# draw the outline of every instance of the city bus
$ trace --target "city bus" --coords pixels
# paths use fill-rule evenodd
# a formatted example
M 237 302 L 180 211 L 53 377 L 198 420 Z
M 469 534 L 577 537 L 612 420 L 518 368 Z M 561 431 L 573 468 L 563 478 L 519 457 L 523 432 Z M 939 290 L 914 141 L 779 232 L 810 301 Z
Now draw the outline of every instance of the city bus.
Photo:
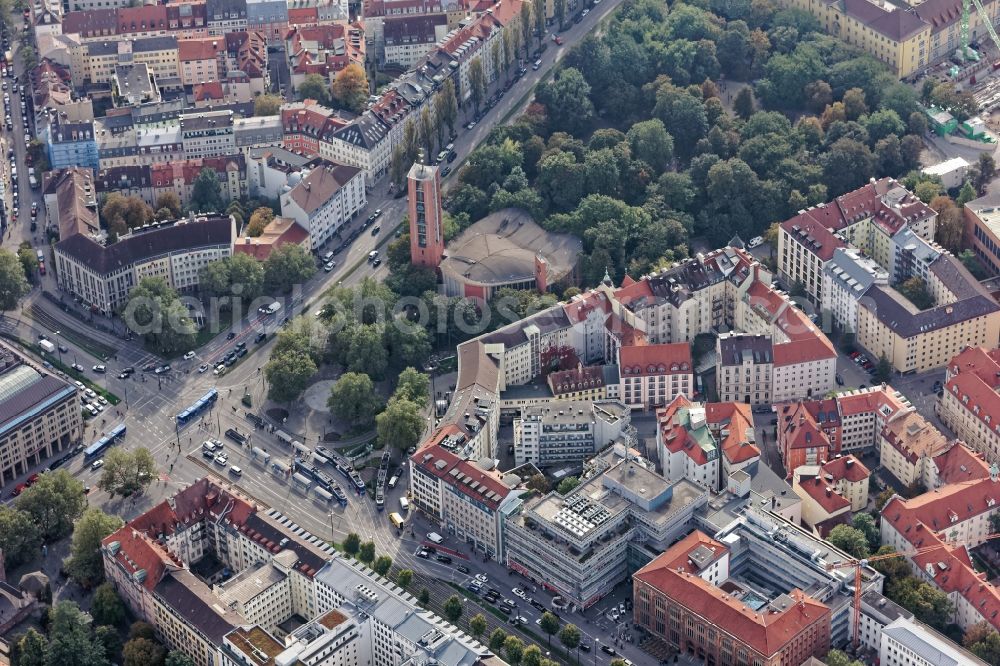
M 84 454 L 85 461 L 95 458 L 105 451 L 107 448 L 121 440 L 126 435 L 126 425 L 123 423 L 112 429 L 109 433 L 102 437 L 85 449 Z
M 396 512 L 391 512 L 389 515 L 390 520 L 394 526 L 397 530 L 402 529 L 403 524 L 404 520 L 400 514 Z

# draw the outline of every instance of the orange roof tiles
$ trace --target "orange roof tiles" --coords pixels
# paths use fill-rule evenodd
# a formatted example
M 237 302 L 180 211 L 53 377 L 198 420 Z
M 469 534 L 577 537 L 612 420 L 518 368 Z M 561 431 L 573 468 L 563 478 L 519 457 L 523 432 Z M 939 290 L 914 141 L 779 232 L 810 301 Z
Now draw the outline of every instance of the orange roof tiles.
M 964 482 L 953 483 L 908 500 L 896 496 L 883 508 L 882 519 L 920 552 L 911 556 L 912 561 L 925 575 L 929 575 L 940 589 L 947 593 L 957 593 L 966 599 L 974 609 L 996 628 L 1000 630 L 1000 591 L 977 573 L 971 564 L 966 545 L 946 543 L 945 539 L 951 525 L 983 515 L 992 514 L 996 500 L 1000 497 L 1000 482 L 987 478 Z
M 151 539 L 145 537 L 129 525 L 126 525 L 102 540 L 102 546 L 106 547 L 113 542 L 118 542 L 120 548 L 113 558 L 129 575 L 133 575 L 143 570 L 146 574 L 142 584 L 147 590 L 152 590 L 159 582 L 168 567 L 174 567 L 178 568 L 182 565 L 177 561 L 164 549 Z
M 624 346 L 620 349 L 619 358 L 620 371 L 622 376 L 650 376 L 693 373 L 692 355 L 689 342 L 677 343 L 634 346 Z
M 220 46 L 220 38 L 197 38 L 178 40 L 178 55 L 181 62 L 213 59 L 217 58 L 220 52 L 224 52 L 224 43 Z
M 705 403 L 706 419 L 709 424 L 719 431 L 720 444 L 723 454 L 730 464 L 739 464 L 760 457 L 760 449 L 748 439 L 747 434 L 753 427 L 752 413 L 750 406 L 744 403 L 726 402 L 724 403 Z
M 828 514 L 834 514 L 850 508 L 850 501 L 843 496 L 821 476 L 800 479 L 799 487 L 808 495 Z
M 836 457 L 822 465 L 823 472 L 832 476 L 835 482 L 842 479 L 854 483 L 866 480 L 870 477 L 871 473 L 869 469 L 858 459 L 853 455 L 850 454 L 842 456 Z
M 981 454 L 974 452 L 962 442 L 955 441 L 947 450 L 935 456 L 933 462 L 936 467 L 939 480 L 945 483 L 952 483 L 987 478 L 990 474 L 990 467 Z
M 428 443 L 411 456 L 411 462 L 426 473 L 440 479 L 454 489 L 495 511 L 511 491 L 500 479 L 497 473 L 484 470 L 470 462 L 462 459 L 439 445 L 449 435 L 459 434 L 463 431 L 454 423 L 439 429 Z M 462 477 L 470 479 L 469 483 L 463 482 Z
M 782 612 L 771 612 L 766 609 L 756 612 L 718 587 L 688 571 L 680 571 L 673 566 L 678 558 L 676 549 L 681 546 L 680 552 L 689 552 L 688 544 L 682 541 L 658 557 L 634 574 L 634 580 L 647 584 L 704 619 L 706 623 L 720 629 L 767 658 L 776 654 L 816 623 L 822 625 L 821 630 L 829 631 L 830 611 L 828 607 L 797 589 L 787 595 L 794 601 Z
M 709 564 L 728 554 L 728 548 L 723 544 L 707 535 L 699 530 L 695 530 L 672 546 L 667 552 L 671 554 L 669 561 L 664 561 L 659 565 L 675 570 L 682 567 L 695 572 L 704 568 Z M 714 557 L 700 566 L 691 562 L 690 557 L 692 552 L 702 546 L 714 552 Z

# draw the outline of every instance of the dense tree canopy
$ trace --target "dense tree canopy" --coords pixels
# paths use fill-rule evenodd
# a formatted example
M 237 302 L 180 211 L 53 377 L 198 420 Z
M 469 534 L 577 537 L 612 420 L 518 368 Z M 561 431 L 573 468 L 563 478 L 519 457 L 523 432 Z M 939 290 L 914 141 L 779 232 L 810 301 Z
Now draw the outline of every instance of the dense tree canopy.
M 507 205 L 526 209 L 549 230 L 573 232 L 584 240 L 583 281 L 592 285 L 608 267 L 616 281 L 686 257 L 691 236 L 703 237 L 709 245 L 724 243 L 737 234 L 748 240 L 803 208 L 823 202 L 883 175 L 900 177 L 917 167 L 926 125 L 913 88 L 896 82 L 883 64 L 822 33 L 816 19 L 802 10 L 778 10 L 769 2 L 658 3 L 651 0 L 634 0 L 616 12 L 602 35 L 591 34 L 570 50 L 551 81 L 540 85 L 534 103 L 510 125 L 494 128 L 485 144 L 472 153 L 447 196 L 447 206 L 462 226 Z M 925 97 L 955 111 L 969 101 L 951 85 L 927 90 Z

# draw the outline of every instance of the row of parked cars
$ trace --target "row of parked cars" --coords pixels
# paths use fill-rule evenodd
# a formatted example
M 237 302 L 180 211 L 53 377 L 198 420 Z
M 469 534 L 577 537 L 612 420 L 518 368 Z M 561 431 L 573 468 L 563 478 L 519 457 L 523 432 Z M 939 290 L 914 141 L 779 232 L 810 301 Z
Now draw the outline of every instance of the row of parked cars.
M 870 374 L 874 374 L 876 371 L 876 364 L 861 352 L 855 351 L 849 354 L 853 361 L 865 370 Z

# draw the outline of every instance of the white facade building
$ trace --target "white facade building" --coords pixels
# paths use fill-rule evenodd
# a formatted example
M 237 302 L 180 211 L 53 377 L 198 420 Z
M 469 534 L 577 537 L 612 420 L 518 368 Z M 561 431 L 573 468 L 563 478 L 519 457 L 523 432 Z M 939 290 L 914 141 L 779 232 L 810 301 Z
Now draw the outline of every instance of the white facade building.
M 352 219 L 367 204 L 363 171 L 356 167 L 326 162 L 322 162 L 307 172 L 303 169 L 301 182 L 283 192 L 280 199 L 283 217 L 292 218 L 308 231 L 311 247 L 319 248 Z

